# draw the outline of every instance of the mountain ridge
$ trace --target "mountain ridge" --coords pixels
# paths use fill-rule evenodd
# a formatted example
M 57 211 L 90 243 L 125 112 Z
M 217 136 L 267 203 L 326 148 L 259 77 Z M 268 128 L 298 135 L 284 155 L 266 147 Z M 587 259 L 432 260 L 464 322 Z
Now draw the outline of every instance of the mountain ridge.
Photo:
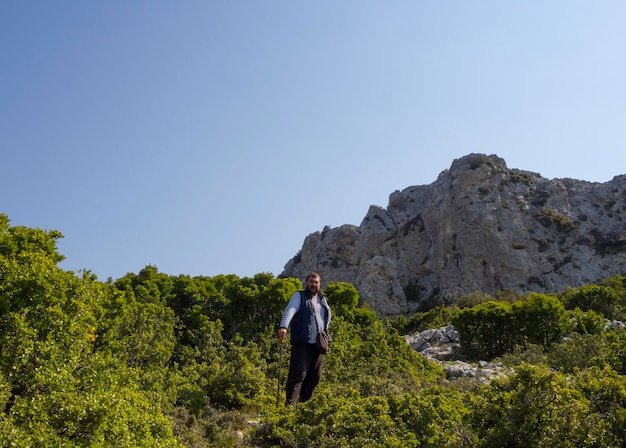
M 434 182 L 428 185 L 412 186 L 390 193 L 388 207 L 371 206 L 359 226 L 348 224 L 312 233 L 307 236 L 299 253 L 287 262 L 280 276 L 301 278 L 311 271 L 319 272 L 325 282 L 341 281 L 353 284 L 358 289 L 362 302 L 383 316 L 394 316 L 419 311 L 445 301 L 452 301 L 470 292 L 481 291 L 494 295 L 501 291 L 553 293 L 590 283 L 626 271 L 626 175 L 617 175 L 610 181 L 603 183 L 572 179 L 546 179 L 537 173 L 507 167 L 506 162 L 496 155 L 470 154 L 453 161 L 449 169 L 442 171 Z

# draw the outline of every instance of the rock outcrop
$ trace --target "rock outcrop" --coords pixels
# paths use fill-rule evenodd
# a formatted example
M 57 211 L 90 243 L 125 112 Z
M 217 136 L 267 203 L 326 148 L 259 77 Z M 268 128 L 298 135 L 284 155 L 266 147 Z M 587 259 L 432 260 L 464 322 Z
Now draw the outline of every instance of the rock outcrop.
M 494 362 L 480 361 L 476 363 L 470 363 L 455 359 L 455 355 L 460 347 L 460 340 L 459 335 L 452 325 L 436 329 L 430 329 L 414 334 L 404 336 L 407 343 L 418 352 L 432 361 L 442 366 L 448 380 L 454 380 L 464 378 L 470 378 L 479 382 L 488 382 L 494 378 L 507 375 L 512 372 L 512 368 L 505 368 L 501 362 Z
M 301 278 L 312 270 L 322 274 L 324 282 L 339 281 L 355 285 L 363 302 L 383 316 L 406 314 L 458 298 L 475 290 L 495 295 L 498 291 L 539 292 L 551 293 L 590 283 L 609 276 L 626 272 L 626 175 L 615 176 L 610 182 L 596 183 L 571 179 L 546 179 L 537 173 L 507 168 L 505 161 L 496 155 L 471 154 L 456 160 L 431 185 L 413 186 L 391 194 L 387 208 L 372 205 L 359 226 L 347 224 L 336 228 L 327 227 L 306 237 L 300 252 L 286 264 L 281 276 Z

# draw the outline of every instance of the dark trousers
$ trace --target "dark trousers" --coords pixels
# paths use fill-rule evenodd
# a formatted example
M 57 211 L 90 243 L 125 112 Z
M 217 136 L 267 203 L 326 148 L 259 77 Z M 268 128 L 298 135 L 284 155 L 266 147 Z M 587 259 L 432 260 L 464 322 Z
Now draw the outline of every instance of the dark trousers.
M 314 344 L 304 343 L 292 344 L 291 351 L 291 358 L 288 376 L 286 386 L 286 400 L 288 405 L 295 406 L 298 396 L 300 402 L 304 402 L 308 400 L 312 397 L 314 389 L 318 384 L 322 375 L 323 355 L 319 354 Z

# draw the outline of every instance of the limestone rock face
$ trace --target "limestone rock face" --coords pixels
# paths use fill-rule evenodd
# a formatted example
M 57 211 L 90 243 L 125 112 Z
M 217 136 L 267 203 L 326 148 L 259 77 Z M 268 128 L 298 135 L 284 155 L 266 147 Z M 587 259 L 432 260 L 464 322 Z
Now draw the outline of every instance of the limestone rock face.
M 471 154 L 456 160 L 430 185 L 409 187 L 391 194 L 387 209 L 372 205 L 359 226 L 345 225 L 335 228 L 327 227 L 306 237 L 301 251 L 286 264 L 281 277 L 302 277 L 311 271 L 320 272 L 324 283 L 339 281 L 354 284 L 363 302 L 383 316 L 391 316 L 413 312 L 478 291 L 495 295 L 498 291 L 539 292 L 552 293 L 594 282 L 605 277 L 626 272 L 626 175 L 617 176 L 603 184 L 571 179 L 547 179 L 536 173 L 507 168 L 505 161 L 496 155 Z

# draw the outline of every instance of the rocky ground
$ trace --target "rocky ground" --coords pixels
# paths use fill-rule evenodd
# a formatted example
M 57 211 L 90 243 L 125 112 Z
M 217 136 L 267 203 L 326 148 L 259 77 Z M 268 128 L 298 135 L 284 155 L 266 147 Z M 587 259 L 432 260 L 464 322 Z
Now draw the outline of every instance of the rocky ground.
M 484 361 L 480 361 L 477 363 L 470 363 L 455 359 L 460 343 L 458 333 L 452 325 L 435 329 L 430 329 L 414 334 L 405 336 L 406 342 L 422 355 L 441 365 L 444 369 L 446 375 L 449 380 L 456 380 L 462 378 L 470 378 L 480 382 L 487 382 L 496 377 L 510 373 L 511 369 L 503 367 L 502 363 L 495 363 Z
M 477 363 L 467 363 L 456 358 L 460 344 L 459 335 L 452 325 L 435 329 L 430 329 L 414 334 L 404 336 L 407 343 L 422 355 L 443 366 L 446 375 L 449 380 L 454 380 L 462 378 L 471 378 L 480 382 L 487 382 L 496 377 L 511 373 L 512 369 L 506 368 L 500 363 L 481 361 Z M 626 328 L 626 323 L 622 321 L 607 321 L 604 329 L 617 328 Z

